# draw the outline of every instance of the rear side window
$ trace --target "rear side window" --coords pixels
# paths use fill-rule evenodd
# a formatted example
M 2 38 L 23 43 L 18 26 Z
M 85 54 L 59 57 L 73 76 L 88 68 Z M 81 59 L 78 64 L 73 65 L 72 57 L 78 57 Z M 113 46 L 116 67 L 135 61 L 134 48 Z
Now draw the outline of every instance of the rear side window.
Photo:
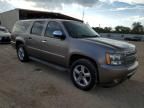
M 44 28 L 45 21 L 36 21 L 36 23 L 35 21 L 31 30 L 31 34 L 38 35 L 40 36 L 41 35 Z
M 23 33 L 27 32 L 27 31 L 29 28 L 31 24 L 31 21 L 27 21 L 23 22 L 18 22 L 14 25 L 13 32 Z

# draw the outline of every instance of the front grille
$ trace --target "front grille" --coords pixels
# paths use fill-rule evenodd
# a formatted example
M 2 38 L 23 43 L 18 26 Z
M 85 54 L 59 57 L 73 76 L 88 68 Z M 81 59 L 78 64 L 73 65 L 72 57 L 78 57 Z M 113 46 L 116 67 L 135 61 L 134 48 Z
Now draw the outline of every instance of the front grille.
M 4 42 L 10 42 L 10 38 L 8 37 L 2 37 L 1 41 Z
M 124 60 L 126 65 L 128 65 L 135 64 L 133 63 L 137 60 L 136 51 L 132 51 L 134 52 L 127 52 L 125 55 L 125 60 Z

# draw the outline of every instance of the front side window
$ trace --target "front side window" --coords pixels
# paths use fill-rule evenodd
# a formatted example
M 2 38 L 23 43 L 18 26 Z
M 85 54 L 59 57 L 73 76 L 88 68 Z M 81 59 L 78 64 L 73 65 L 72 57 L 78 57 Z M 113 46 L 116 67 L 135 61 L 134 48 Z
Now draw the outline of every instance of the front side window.
M 95 32 L 92 28 L 85 24 L 80 22 L 70 21 L 63 21 L 63 23 L 70 36 L 74 38 L 88 38 L 99 37 L 99 34 Z
M 53 37 L 53 32 L 56 31 L 62 31 L 60 24 L 56 22 L 52 21 L 50 22 L 49 22 L 46 28 L 45 35 L 47 37 Z
M 41 35 L 44 28 L 44 26 L 45 22 L 43 21 L 36 21 L 36 23 L 35 21 L 31 30 L 31 34 L 37 35 L 40 36 Z

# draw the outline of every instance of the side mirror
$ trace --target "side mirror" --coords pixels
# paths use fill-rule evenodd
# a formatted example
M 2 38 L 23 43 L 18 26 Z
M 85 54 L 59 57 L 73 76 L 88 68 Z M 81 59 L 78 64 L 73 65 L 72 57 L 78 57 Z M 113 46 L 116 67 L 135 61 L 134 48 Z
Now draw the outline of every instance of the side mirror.
M 65 39 L 65 37 L 62 32 L 63 31 L 61 31 L 57 30 L 59 31 L 54 31 L 53 34 L 54 37 L 61 39 Z

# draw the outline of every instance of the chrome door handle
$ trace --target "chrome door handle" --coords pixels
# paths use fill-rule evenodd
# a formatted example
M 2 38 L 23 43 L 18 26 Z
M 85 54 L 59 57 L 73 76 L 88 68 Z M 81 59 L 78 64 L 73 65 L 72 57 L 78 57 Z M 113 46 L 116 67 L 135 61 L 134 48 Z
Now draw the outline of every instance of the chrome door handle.
M 44 40 L 42 42 L 44 43 L 48 41 Z

